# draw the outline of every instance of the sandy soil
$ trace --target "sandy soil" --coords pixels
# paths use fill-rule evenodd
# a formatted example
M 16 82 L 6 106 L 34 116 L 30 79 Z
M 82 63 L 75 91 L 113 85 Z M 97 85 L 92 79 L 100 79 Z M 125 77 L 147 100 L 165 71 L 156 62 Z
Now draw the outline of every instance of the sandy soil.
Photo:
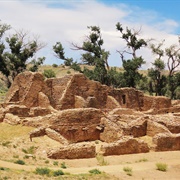
M 64 160 L 64 161 L 67 165 L 67 169 L 63 170 L 64 172 L 68 172 L 72 174 L 77 174 L 88 173 L 89 170 L 96 168 L 109 174 L 116 179 L 125 180 L 133 179 L 134 180 L 146 179 L 147 180 L 176 180 L 180 179 L 180 151 L 175 151 L 171 152 L 153 152 L 141 154 L 126 155 L 116 156 L 112 156 L 104 157 L 104 160 L 109 164 L 105 166 L 101 166 L 97 165 L 97 159 L 95 158 L 88 159 L 68 160 Z M 15 169 L 29 171 L 34 171 L 36 167 L 35 165 L 20 165 L 5 161 L 0 160 L 0 167 L 6 167 L 11 169 Z M 159 163 L 158 162 L 162 163 L 166 163 L 168 167 L 166 172 L 164 172 L 156 170 L 156 163 Z M 128 167 L 132 168 L 132 176 L 128 176 L 123 170 L 124 167 Z M 54 167 L 50 168 L 53 169 L 58 169 L 60 168 Z M 145 161 L 147 162 L 142 162 Z
M 21 174 L 29 180 L 33 179 L 37 180 L 37 176 L 33 173 L 37 167 L 47 167 L 50 169 L 56 170 L 61 168 L 61 163 L 63 162 L 67 165 L 67 169 L 63 169 L 64 172 L 68 172 L 72 174 L 76 174 L 89 173 L 89 170 L 95 169 L 95 168 L 108 174 L 108 179 L 115 180 L 119 179 L 120 180 L 180 180 L 180 151 L 162 152 L 153 152 L 137 154 L 125 155 L 101 157 L 100 159 L 96 158 L 84 159 L 66 160 L 58 160 L 48 159 L 46 155 L 46 151 L 48 148 L 59 147 L 59 143 L 51 139 L 46 136 L 34 138 L 32 142 L 30 141 L 28 133 L 33 129 L 28 127 L 15 126 L 11 126 L 4 123 L 0 123 L 0 167 L 8 168 L 14 171 L 3 171 L 0 169 L 0 180 L 6 178 L 4 177 L 9 177 L 14 180 L 24 179 Z M 156 170 L 156 163 L 165 163 L 168 167 L 166 172 Z M 23 149 L 28 150 L 32 147 L 34 148 L 34 152 L 31 152 L 34 158 L 30 157 L 26 159 L 27 153 L 26 154 Z M 123 168 L 126 167 L 132 168 L 132 176 L 127 175 Z M 25 165 L 21 165 L 13 163 L 18 159 L 25 161 Z M 48 177 L 40 176 L 39 175 L 38 179 L 49 179 Z M 92 177 L 84 178 L 87 179 L 96 179 L 100 178 Z M 58 164 L 58 166 L 54 165 L 55 160 Z M 150 140 L 144 137 L 146 141 Z M 76 179 L 85 179 L 77 177 Z M 14 173 L 12 178 L 12 172 Z M 95 142 L 91 142 L 93 143 L 98 144 Z

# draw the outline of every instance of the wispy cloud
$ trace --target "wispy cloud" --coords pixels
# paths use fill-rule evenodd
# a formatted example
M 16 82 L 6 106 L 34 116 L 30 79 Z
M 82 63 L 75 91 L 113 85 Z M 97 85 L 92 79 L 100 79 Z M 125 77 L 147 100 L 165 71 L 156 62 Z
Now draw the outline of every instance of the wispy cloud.
M 47 47 L 39 52 L 39 55 L 46 56 L 46 63 L 51 63 L 58 62 L 53 55 L 52 47 L 57 41 L 61 41 L 65 47 L 65 50 L 68 57 L 72 57 L 77 61 L 80 57 L 80 52 L 77 52 L 70 50 L 71 42 L 81 44 L 84 39 L 84 36 L 88 34 L 87 26 L 95 25 L 100 26 L 105 44 L 104 47 L 112 53 L 109 59 L 110 65 L 116 66 L 121 66 L 121 61 L 116 51 L 124 48 L 124 44 L 119 37 L 119 34 L 116 30 L 115 24 L 120 21 L 125 26 L 137 29 L 142 28 L 142 37 L 146 38 L 154 38 L 159 40 L 166 39 L 166 44 L 169 45 L 177 41 L 177 36 L 175 33 L 176 29 L 179 28 L 179 24 L 172 19 L 167 19 L 164 17 L 159 17 L 158 13 L 153 11 L 146 11 L 138 7 L 130 7 L 125 4 L 117 3 L 110 6 L 106 4 L 95 1 L 82 0 L 62 1 L 23 1 L 17 0 L 15 1 L 0 1 L 0 8 L 1 20 L 6 23 L 10 24 L 13 28 L 29 30 L 33 33 L 40 35 L 42 41 L 48 43 Z M 148 67 L 153 58 L 148 50 L 140 51 L 147 62 Z

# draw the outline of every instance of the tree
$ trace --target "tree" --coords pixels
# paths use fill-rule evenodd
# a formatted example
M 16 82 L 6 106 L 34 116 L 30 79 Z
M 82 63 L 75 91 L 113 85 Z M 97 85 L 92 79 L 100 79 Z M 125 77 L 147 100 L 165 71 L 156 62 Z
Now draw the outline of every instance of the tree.
M 109 53 L 110 55 L 109 51 L 107 51 L 102 47 L 104 42 L 102 38 L 101 32 L 99 27 L 95 26 L 88 26 L 88 29 L 90 29 L 90 33 L 86 38 L 81 47 L 75 44 L 73 44 L 74 50 L 81 50 L 85 52 L 86 53 L 83 53 L 81 58 L 83 62 L 84 63 L 93 66 L 95 66 L 94 70 L 90 70 L 85 68 L 83 72 L 85 75 L 91 79 L 98 81 L 103 84 L 107 84 L 108 83 L 108 79 L 107 73 L 109 69 L 108 61 Z
M 149 69 L 148 71 L 148 75 L 151 79 L 154 84 L 156 96 L 161 95 L 165 95 L 165 92 L 163 92 L 163 88 L 165 87 L 166 83 L 166 78 L 163 74 L 162 76 L 162 72 L 165 68 L 165 63 L 160 59 L 156 59 L 154 63 L 152 63 L 154 67 L 154 68 Z
M 73 62 L 73 59 L 71 58 L 66 58 L 65 55 L 64 49 L 61 42 L 56 42 L 56 43 L 53 47 L 53 51 L 55 52 L 55 56 L 60 59 L 64 60 L 64 64 L 67 66 L 71 66 Z
M 27 32 L 21 31 L 17 32 L 11 36 L 5 38 L 5 42 L 6 42 L 8 46 L 6 47 L 5 48 L 5 44 L 2 40 L 2 37 L 7 30 L 11 27 L 5 24 L 1 24 L 0 27 L 1 28 L 0 32 L 1 36 L 0 51 L 0 72 L 5 76 L 7 83 L 8 88 L 18 73 L 25 71 L 27 68 L 27 64 L 29 63 L 33 63 L 34 65 L 34 71 L 41 64 L 42 64 L 45 58 L 39 59 L 38 59 L 37 63 L 35 59 L 31 59 L 35 54 L 38 50 L 45 46 L 43 45 L 45 44 L 39 42 L 37 37 L 34 37 L 31 41 Z
M 180 85 L 179 84 L 179 77 L 177 72 L 176 74 L 176 70 L 180 65 L 180 47 L 179 49 L 178 45 L 172 45 L 164 50 L 162 47 L 163 46 L 165 41 L 163 41 L 157 45 L 151 44 L 150 47 L 151 48 L 153 53 L 157 55 L 158 55 L 158 59 L 163 59 L 166 55 L 168 60 L 167 62 L 168 72 L 169 70 L 168 75 L 166 78 L 166 85 L 164 81 L 164 85 L 162 83 L 162 77 L 164 80 L 165 82 L 165 77 L 163 76 L 161 77 L 161 75 L 156 72 L 156 75 L 159 76 L 157 82 L 160 84 L 155 86 L 158 86 L 159 86 L 159 90 L 159 92 L 161 88 L 164 92 L 165 87 L 160 87 L 160 86 L 166 86 L 166 92 L 167 93 L 161 93 L 156 92 L 156 94 L 165 94 L 171 98 L 172 99 L 176 98 L 176 89 L 178 89 Z M 165 68 L 165 63 L 163 66 L 161 61 L 161 65 L 156 64 L 156 66 L 158 66 L 162 68 Z M 159 73 L 162 69 L 160 70 L 159 68 Z M 180 40 L 179 38 L 179 42 L 180 44 Z M 152 76 L 152 72 L 151 70 L 151 74 Z
M 136 31 L 132 30 L 127 27 L 125 32 L 121 24 L 118 22 L 116 25 L 116 29 L 120 32 L 121 36 L 119 37 L 124 40 L 125 40 L 127 47 L 125 47 L 129 50 L 119 51 L 117 51 L 120 55 L 123 65 L 124 71 L 125 69 L 124 76 L 124 77 L 126 81 L 126 86 L 131 87 L 136 87 L 137 84 L 140 79 L 142 79 L 142 75 L 138 72 L 138 70 L 145 62 L 141 56 L 137 56 L 137 50 L 141 49 L 143 47 L 147 46 L 147 42 L 143 39 L 138 39 L 138 36 L 140 31 Z M 132 59 L 125 60 L 124 55 L 125 53 L 131 55 L 132 57 Z

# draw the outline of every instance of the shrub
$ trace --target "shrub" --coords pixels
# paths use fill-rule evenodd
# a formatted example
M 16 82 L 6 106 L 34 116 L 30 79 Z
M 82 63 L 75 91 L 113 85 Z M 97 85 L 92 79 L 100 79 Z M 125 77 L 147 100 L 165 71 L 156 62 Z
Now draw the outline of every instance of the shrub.
M 11 142 L 9 141 L 4 141 L 6 142 L 2 142 L 2 146 L 9 147 L 9 146 Z
M 58 166 L 58 161 L 54 161 L 53 164 L 54 166 Z
M 43 75 L 47 78 L 51 78 L 56 77 L 56 76 L 55 72 L 51 69 L 46 69 L 48 70 L 44 70 Z
M 49 162 L 49 160 L 46 160 L 45 163 L 48 164 Z
M 41 175 L 49 175 L 51 171 L 50 169 L 46 168 L 36 168 L 35 173 Z
M 24 165 L 26 163 L 22 160 L 18 160 L 14 162 L 17 164 Z
M 163 172 L 167 171 L 167 164 L 161 163 L 157 163 L 156 165 L 156 169 L 160 171 L 164 171 Z
M 26 154 L 34 154 L 35 152 L 36 147 L 32 146 L 27 149 L 22 149 L 22 151 Z
M 137 161 L 135 162 L 147 162 L 149 160 L 145 158 L 143 158 Z
M 52 64 L 52 67 L 57 68 L 59 66 L 56 64 Z
M 68 167 L 64 164 L 66 163 L 64 162 L 61 163 L 61 168 L 66 169 Z
M 89 173 L 94 174 L 101 174 L 101 171 L 97 169 L 93 169 L 89 171 Z
M 9 170 L 9 168 L 1 167 L 0 166 L 0 170 L 5 171 Z
M 126 173 L 127 175 L 132 176 L 132 168 L 128 167 L 124 167 L 123 169 Z
M 53 172 L 53 176 L 57 176 L 64 175 L 64 172 L 61 170 L 57 170 Z

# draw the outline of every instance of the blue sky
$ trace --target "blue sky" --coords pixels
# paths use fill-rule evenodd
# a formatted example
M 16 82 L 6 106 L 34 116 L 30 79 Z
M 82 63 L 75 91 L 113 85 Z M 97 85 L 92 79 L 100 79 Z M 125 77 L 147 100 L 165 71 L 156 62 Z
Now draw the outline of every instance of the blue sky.
M 52 50 L 52 46 L 58 41 L 62 42 L 65 49 L 66 56 L 74 58 L 75 61 L 80 61 L 81 54 L 82 52 L 71 50 L 72 42 L 81 45 L 86 36 L 89 32 L 87 26 L 95 25 L 100 27 L 104 41 L 104 48 L 110 51 L 109 64 L 112 66 L 121 66 L 121 60 L 118 53 L 115 51 L 124 49 L 125 45 L 121 40 L 115 26 L 117 22 L 121 22 L 125 28 L 126 26 L 137 30 L 141 28 L 141 37 L 147 39 L 152 38 L 156 39 L 155 44 L 165 39 L 165 47 L 168 47 L 173 44 L 177 44 L 178 36 L 180 33 L 180 18 L 179 14 L 180 0 L 101 0 L 51 0 L 10 0 L 8 1 L 0 1 L 0 18 L 3 23 L 10 24 L 13 28 L 12 32 L 15 30 L 22 29 L 27 30 L 32 34 L 39 35 L 39 39 L 47 44 L 45 48 L 38 52 L 37 56 L 45 56 L 46 58 L 45 64 L 61 64 L 63 61 L 56 59 Z M 156 57 L 152 55 L 152 54 L 148 48 L 146 49 L 142 49 L 139 53 L 145 60 L 147 62 L 143 68 L 149 68 Z

